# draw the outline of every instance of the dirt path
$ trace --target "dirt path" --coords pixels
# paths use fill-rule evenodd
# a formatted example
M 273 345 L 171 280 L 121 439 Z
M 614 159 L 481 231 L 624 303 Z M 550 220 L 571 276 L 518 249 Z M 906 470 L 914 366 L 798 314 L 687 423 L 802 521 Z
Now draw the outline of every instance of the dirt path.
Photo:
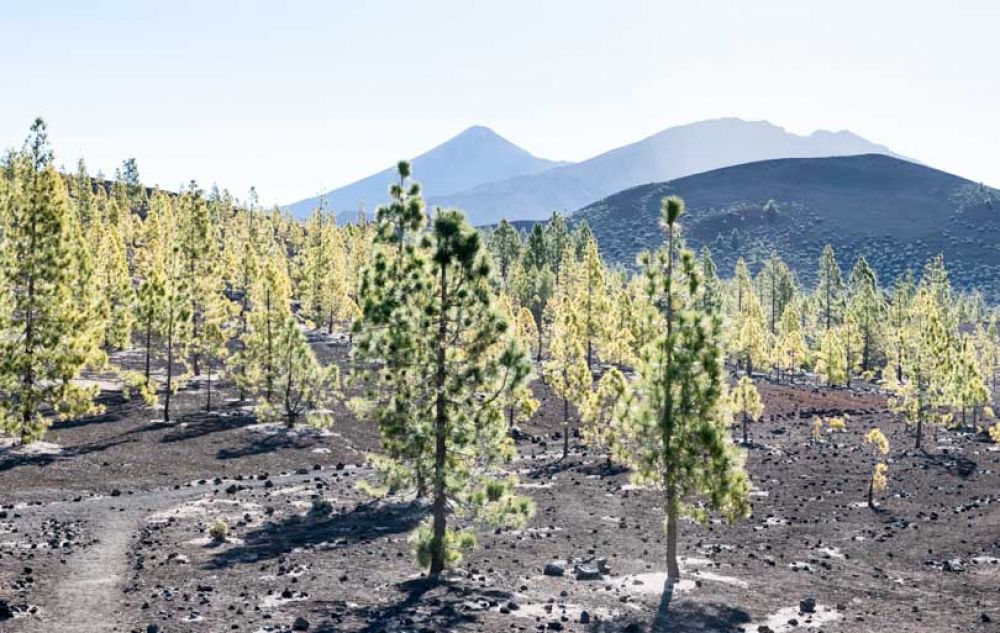
M 29 633 L 122 633 L 129 626 L 124 617 L 124 588 L 129 576 L 129 555 L 141 526 L 153 513 L 202 498 L 211 497 L 213 490 L 237 482 L 227 479 L 222 484 L 175 488 L 160 488 L 117 497 L 96 497 L 77 502 L 60 501 L 21 510 L 38 518 L 82 519 L 89 527 L 90 544 L 74 551 L 65 557 L 65 563 L 55 581 L 45 588 L 46 599 L 41 603 L 41 611 L 33 617 L 18 619 L 15 631 Z M 312 481 L 315 472 L 275 475 L 270 480 L 286 485 Z M 245 479 L 238 482 L 242 488 L 258 488 L 264 486 L 264 481 Z
M 94 544 L 70 557 L 67 571 L 59 580 L 53 590 L 54 603 L 46 605 L 41 617 L 28 619 L 26 630 L 32 632 L 93 633 L 115 632 L 122 630 L 120 624 L 122 585 L 128 569 L 127 554 L 131 537 L 136 528 L 138 519 L 133 512 L 107 509 L 92 516 L 95 521 Z

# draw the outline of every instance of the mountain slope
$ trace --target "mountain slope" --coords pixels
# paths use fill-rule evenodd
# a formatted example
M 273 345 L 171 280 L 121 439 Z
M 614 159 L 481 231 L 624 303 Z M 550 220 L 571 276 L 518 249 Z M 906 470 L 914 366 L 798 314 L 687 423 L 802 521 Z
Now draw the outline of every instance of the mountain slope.
M 886 285 L 907 267 L 917 266 L 943 252 L 955 285 L 1000 292 L 1000 246 L 993 237 L 1000 231 L 1000 192 L 947 173 L 883 155 L 870 154 L 857 156 L 770 160 L 735 166 L 661 183 L 643 185 L 622 191 L 579 210 L 570 219 L 574 224 L 586 219 L 594 231 L 607 258 L 632 266 L 640 249 L 658 246 L 663 240 L 658 224 L 660 199 L 670 194 L 684 197 L 689 211 L 681 222 L 689 247 L 710 246 L 722 275 L 730 275 L 737 257 L 743 255 L 754 270 L 774 248 L 806 282 L 812 283 L 820 253 L 825 243 L 833 244 L 843 267 L 848 270 L 857 254 L 865 254 Z M 766 208 L 772 199 L 776 207 L 770 210 Z
M 426 196 L 450 194 L 472 188 L 483 183 L 541 172 L 564 163 L 538 158 L 485 127 L 474 126 L 412 160 L 413 173 L 423 186 Z M 388 200 L 388 187 L 397 179 L 395 166 L 340 188 L 328 192 L 322 196 L 329 208 L 337 210 L 343 216 L 353 220 L 362 203 L 370 212 Z M 307 217 L 318 204 L 321 196 L 316 196 L 286 206 L 296 217 Z
M 491 224 L 503 217 L 514 220 L 543 219 L 555 211 L 572 210 L 623 189 L 641 184 L 668 180 L 737 164 L 776 158 L 815 157 L 872 153 L 894 155 L 888 148 L 870 142 L 852 133 L 819 131 L 807 136 L 796 135 L 765 121 L 746 121 L 736 118 L 724 118 L 669 128 L 640 141 L 604 153 L 582 162 L 555 168 L 537 174 L 483 184 L 471 189 L 452 194 L 435 196 L 432 203 L 464 209 L 474 224 Z M 416 172 L 421 180 L 427 179 Z

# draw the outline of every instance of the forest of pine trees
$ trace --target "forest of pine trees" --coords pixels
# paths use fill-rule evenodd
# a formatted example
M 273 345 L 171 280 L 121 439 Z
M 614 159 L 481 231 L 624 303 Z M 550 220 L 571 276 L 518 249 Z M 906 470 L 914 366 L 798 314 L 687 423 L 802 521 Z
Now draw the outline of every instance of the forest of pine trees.
M 704 520 L 711 509 L 734 521 L 749 512 L 743 444 L 752 444 L 753 424 L 766 412 L 759 389 L 762 382 L 885 389 L 893 412 L 911 428 L 914 448 L 928 448 L 927 436 L 939 428 L 959 426 L 1000 435 L 992 410 L 1000 364 L 1000 315 L 978 294 L 953 290 L 941 257 L 898 279 L 882 280 L 862 256 L 846 276 L 831 245 L 819 255 L 817 287 L 806 289 L 776 251 L 755 272 L 741 258 L 733 271 L 718 271 L 707 247 L 697 253 L 684 244 L 682 200 L 663 199 L 663 246 L 629 267 L 607 263 L 589 227 L 559 214 L 523 233 L 506 221 L 484 232 L 470 227 L 459 210 L 428 209 L 407 162 L 398 164 L 398 179 L 373 221 L 338 226 L 334 213 L 319 209 L 304 223 L 274 209 L 193 182 L 172 193 L 142 186 L 138 165 L 130 159 L 112 181 L 89 176 L 82 161 L 74 174 L 56 168 L 43 121 L 37 120 L 21 151 L 9 152 L 0 163 L 0 429 L 21 445 L 41 439 L 56 420 L 96 415 L 98 389 L 84 377 L 114 376 L 167 423 L 174 422 L 177 390 L 195 381 L 206 412 L 217 407 L 219 386 L 235 388 L 260 419 L 288 426 L 338 424 L 332 413 L 340 403 L 380 432 L 383 451 L 369 458 L 380 479 L 368 492 L 408 496 L 428 503 L 431 514 L 410 537 L 415 558 L 435 576 L 475 543 L 472 525 L 522 525 L 535 510 L 503 465 L 514 458 L 513 432 L 540 408 L 532 384 L 543 383 L 559 401 L 560 453 L 568 459 L 574 435 L 609 463 L 629 467 L 636 482 L 659 491 L 665 519 L 669 576 L 679 576 L 676 547 L 682 512 Z M 309 343 L 312 334 L 348 336 L 352 355 L 346 366 L 323 366 Z M 868 442 L 875 447 L 868 502 L 885 486 L 887 443 L 873 431 Z

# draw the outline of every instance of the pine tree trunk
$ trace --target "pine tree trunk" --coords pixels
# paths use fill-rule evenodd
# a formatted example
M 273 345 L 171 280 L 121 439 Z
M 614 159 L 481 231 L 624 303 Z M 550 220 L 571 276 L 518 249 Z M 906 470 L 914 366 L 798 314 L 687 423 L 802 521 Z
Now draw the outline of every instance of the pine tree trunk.
M 668 489 L 667 496 L 667 506 L 666 511 L 667 515 L 666 554 L 666 560 L 668 580 L 676 580 L 680 578 L 680 574 L 677 556 L 678 524 L 678 504 L 675 498 L 676 492 L 672 489 Z
M 173 350 L 173 336 L 174 318 L 172 312 L 168 317 L 167 346 L 166 386 L 164 404 L 164 422 L 170 422 L 170 417 L 169 413 L 172 390 Z
M 748 416 L 746 411 L 744 411 L 742 417 L 743 442 L 744 445 L 748 445 Z
M 211 405 L 212 382 L 212 365 L 210 359 L 206 359 L 207 371 L 207 386 L 206 401 L 206 412 L 210 412 L 212 404 Z
M 296 423 L 297 415 L 291 400 L 292 396 L 293 382 L 292 369 L 291 352 L 289 352 L 288 374 L 284 397 L 284 404 L 286 416 L 286 424 L 288 429 L 293 429 Z
M 870 476 L 869 480 L 868 493 L 867 501 L 868 507 L 874 510 L 875 508 L 873 497 L 874 492 L 873 487 L 874 478 Z
M 430 544 L 430 552 L 431 556 L 429 574 L 435 578 L 443 571 L 445 563 L 446 511 L 445 471 L 446 453 L 446 435 L 447 419 L 445 385 L 446 379 L 446 355 L 445 342 L 447 335 L 447 267 L 441 265 L 441 283 L 438 332 L 438 342 L 435 383 L 436 395 L 434 428 L 435 436 L 434 490 L 432 526 L 432 536 Z
M 569 443 L 569 402 L 567 398 L 563 398 L 564 410 L 563 431 L 564 429 L 563 446 L 563 453 L 562 458 L 565 459 L 568 457 Z
M 145 346 L 145 372 L 144 370 L 145 386 L 148 388 L 150 382 L 151 370 L 151 347 L 152 325 L 152 316 L 147 321 L 146 325 Z
M 918 415 L 917 427 L 916 434 L 916 438 L 915 449 L 921 449 L 923 425 L 923 412 L 921 411 Z
M 267 318 L 266 321 L 266 339 L 267 357 L 265 369 L 266 377 L 266 383 L 265 398 L 268 403 L 271 403 L 273 388 L 273 337 L 271 319 L 271 301 L 270 290 L 268 290 L 266 301 Z

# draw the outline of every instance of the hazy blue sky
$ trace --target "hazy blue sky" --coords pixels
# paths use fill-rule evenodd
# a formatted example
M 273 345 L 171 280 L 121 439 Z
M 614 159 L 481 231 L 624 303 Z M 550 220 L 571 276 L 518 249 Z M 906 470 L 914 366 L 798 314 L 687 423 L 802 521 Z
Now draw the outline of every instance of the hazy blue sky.
M 290 202 L 350 181 L 422 151 L 473 124 L 485 124 L 534 153 L 547 158 L 577 160 L 638 139 L 672 125 L 721 116 L 766 119 L 796 132 L 848 129 L 936 167 L 1000 187 L 1000 53 L 997 49 L 1000 5 L 996 0 L 734 1 L 489 1 L 420 2 L 302 1 L 238 2 L 11 0 L 0 11 L 0 147 L 19 144 L 35 115 L 47 118 L 59 162 L 70 166 L 82 155 L 92 169 L 111 173 L 124 157 L 136 156 L 144 179 L 168 188 L 193 178 L 205 185 L 215 182 L 242 196 L 255 183 L 263 201 Z

